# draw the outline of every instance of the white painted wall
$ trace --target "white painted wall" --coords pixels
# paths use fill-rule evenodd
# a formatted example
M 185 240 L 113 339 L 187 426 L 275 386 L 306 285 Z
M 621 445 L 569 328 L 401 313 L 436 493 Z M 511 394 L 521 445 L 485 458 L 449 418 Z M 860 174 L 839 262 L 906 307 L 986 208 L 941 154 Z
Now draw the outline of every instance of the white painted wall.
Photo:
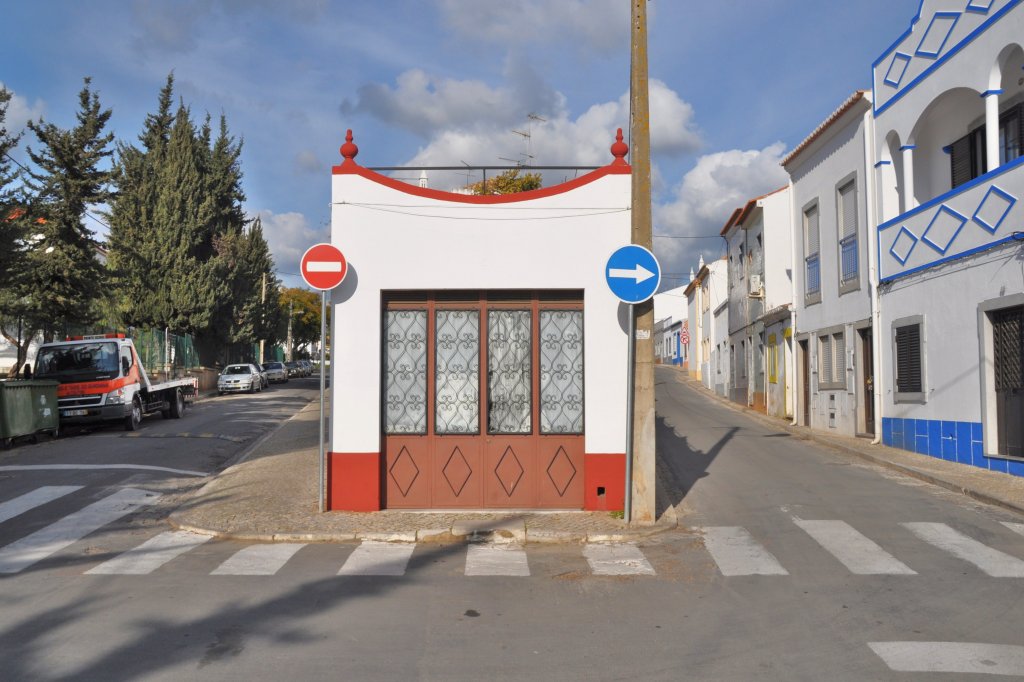
M 609 175 L 571 191 L 546 198 L 493 205 L 479 205 L 414 196 L 351 173 L 332 177 L 332 243 L 343 251 L 351 268 L 345 282 L 333 292 L 332 452 L 375 453 L 381 449 L 381 290 L 470 289 L 580 289 L 584 290 L 586 453 L 615 453 L 624 451 L 628 321 L 624 308 L 606 286 L 604 269 L 608 256 L 630 240 L 630 175 Z
M 781 306 L 792 303 L 792 245 L 793 233 L 790 189 L 770 195 L 760 201 L 763 213 L 764 247 L 764 265 L 765 311 L 769 311 Z

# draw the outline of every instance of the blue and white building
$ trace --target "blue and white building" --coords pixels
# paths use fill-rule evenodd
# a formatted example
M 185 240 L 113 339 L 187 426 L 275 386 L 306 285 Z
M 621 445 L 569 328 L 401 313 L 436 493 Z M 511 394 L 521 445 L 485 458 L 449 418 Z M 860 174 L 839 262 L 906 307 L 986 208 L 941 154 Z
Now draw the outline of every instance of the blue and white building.
M 873 64 L 872 105 L 876 192 L 874 245 L 878 259 L 880 361 L 876 377 L 881 399 L 882 431 L 884 444 L 993 470 L 1024 476 L 1024 156 L 1024 8 L 1019 0 L 923 0 L 910 26 Z

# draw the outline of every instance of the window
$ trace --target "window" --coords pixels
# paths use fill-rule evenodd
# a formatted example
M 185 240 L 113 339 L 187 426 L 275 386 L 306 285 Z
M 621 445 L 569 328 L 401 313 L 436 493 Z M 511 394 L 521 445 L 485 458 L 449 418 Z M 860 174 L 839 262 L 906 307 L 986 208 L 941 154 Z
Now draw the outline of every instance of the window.
M 838 229 L 840 256 L 840 293 L 856 287 L 859 271 L 857 229 L 857 198 L 856 181 L 853 179 L 839 187 L 837 201 Z
M 922 401 L 924 397 L 923 351 L 922 318 L 917 317 L 897 321 L 894 325 L 894 342 L 895 400 L 900 401 Z
M 816 203 L 804 210 L 803 217 L 804 248 L 805 260 L 805 297 L 808 303 L 820 301 L 819 216 L 818 204 Z
M 740 378 L 745 378 L 747 375 L 747 346 L 745 341 L 741 341 L 740 355 L 738 360 L 739 364 L 739 370 L 737 373 Z
M 819 343 L 818 364 L 818 389 L 846 389 L 846 371 L 844 335 L 841 331 L 837 333 L 819 333 L 818 338 Z
M 776 334 L 770 334 L 768 338 L 767 354 L 768 374 L 769 383 L 776 384 L 778 375 L 778 351 L 777 338 Z
M 986 127 L 982 125 L 953 143 L 950 148 L 951 158 L 951 187 L 955 188 L 983 174 L 987 166 Z M 999 165 L 1006 164 L 1024 155 L 1024 147 L 1022 143 L 1024 136 L 1024 103 L 1018 103 L 1002 113 L 999 120 Z

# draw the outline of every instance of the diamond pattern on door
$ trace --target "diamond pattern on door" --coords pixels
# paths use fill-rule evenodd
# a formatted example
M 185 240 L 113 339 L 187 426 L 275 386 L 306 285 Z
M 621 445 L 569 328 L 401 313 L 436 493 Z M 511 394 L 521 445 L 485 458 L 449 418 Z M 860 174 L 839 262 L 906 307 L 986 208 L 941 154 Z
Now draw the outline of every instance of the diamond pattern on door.
M 403 496 L 407 496 L 420 471 L 407 449 L 403 447 L 395 461 L 389 469 L 389 473 L 392 479 L 398 487 Z
M 494 470 L 495 474 L 502 486 L 506 494 L 511 497 L 522 478 L 524 473 L 524 469 L 512 448 L 508 447 L 503 454 Z
M 443 477 L 456 497 L 460 495 L 467 482 L 472 474 L 472 469 L 460 449 L 456 447 L 442 470 Z
M 547 468 L 547 475 L 558 492 L 560 496 L 564 496 L 577 471 L 563 448 L 559 447 L 557 453 L 552 459 Z

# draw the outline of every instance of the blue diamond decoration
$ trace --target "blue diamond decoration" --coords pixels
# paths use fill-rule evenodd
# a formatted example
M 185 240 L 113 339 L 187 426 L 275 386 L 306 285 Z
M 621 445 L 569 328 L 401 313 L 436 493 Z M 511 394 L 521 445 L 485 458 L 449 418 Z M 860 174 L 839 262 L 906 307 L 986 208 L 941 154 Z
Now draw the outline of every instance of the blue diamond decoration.
M 966 11 L 983 14 L 987 14 L 993 3 L 993 0 L 969 0 L 966 9 Z
M 996 233 L 1014 205 L 1017 199 L 995 185 L 991 185 L 973 216 L 973 221 L 992 234 Z
M 883 82 L 897 89 L 901 82 L 912 57 L 906 54 L 897 52 L 891 61 L 887 72 Z
M 889 251 L 892 256 L 899 262 L 901 266 L 905 265 L 915 247 L 920 239 L 910 231 L 906 226 L 902 226 Z M 909 244 L 906 243 L 909 239 Z
M 942 52 L 948 39 L 960 16 L 960 12 L 936 12 L 933 17 L 920 42 L 914 56 L 937 58 Z
M 959 213 L 943 204 L 937 212 L 922 235 L 921 240 L 942 255 L 945 255 L 948 250 L 968 219 Z

